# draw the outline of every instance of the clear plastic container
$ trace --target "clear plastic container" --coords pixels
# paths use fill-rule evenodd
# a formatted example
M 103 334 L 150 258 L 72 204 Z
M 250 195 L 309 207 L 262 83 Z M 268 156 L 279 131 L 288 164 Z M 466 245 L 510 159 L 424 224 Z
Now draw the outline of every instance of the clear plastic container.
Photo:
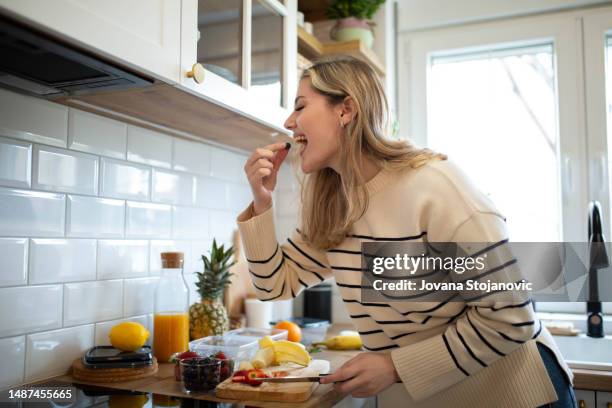
M 209 336 L 189 342 L 189 349 L 197 353 L 201 356 L 209 356 L 219 351 L 225 353 L 228 358 L 238 362 L 251 360 L 259 347 L 258 340 L 267 335 L 271 336 L 273 340 L 287 339 L 287 331 L 275 329 L 242 328 L 226 332 L 223 336 Z
M 315 342 L 320 342 L 324 340 L 326 335 L 327 330 L 330 325 L 327 320 L 303 317 L 294 317 L 287 320 L 297 324 L 301 329 L 302 337 L 300 343 L 308 346 Z M 278 322 L 271 322 L 270 325 L 274 325 Z

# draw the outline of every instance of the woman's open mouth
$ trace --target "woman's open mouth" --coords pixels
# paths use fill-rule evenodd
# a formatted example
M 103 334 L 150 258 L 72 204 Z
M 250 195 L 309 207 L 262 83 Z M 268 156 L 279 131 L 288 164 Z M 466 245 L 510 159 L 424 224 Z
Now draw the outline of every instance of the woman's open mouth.
M 306 137 L 303 135 L 296 135 L 298 136 L 294 136 L 294 138 L 295 142 L 302 145 L 300 151 L 300 156 L 303 154 L 306 148 L 307 142 L 308 144 Z

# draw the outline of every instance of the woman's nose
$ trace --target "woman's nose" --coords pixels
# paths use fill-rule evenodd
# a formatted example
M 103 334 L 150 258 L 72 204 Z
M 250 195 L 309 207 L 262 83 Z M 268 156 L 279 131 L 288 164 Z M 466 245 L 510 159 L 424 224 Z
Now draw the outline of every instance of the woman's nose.
M 291 130 L 295 129 L 296 125 L 295 124 L 294 114 L 292 113 L 286 120 L 284 124 L 284 127 L 287 129 Z

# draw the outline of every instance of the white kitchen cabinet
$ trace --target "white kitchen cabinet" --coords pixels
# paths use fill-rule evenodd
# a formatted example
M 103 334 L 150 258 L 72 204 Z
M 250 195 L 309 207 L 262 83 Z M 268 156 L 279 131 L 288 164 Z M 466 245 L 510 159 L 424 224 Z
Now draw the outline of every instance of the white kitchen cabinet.
M 597 408 L 612 408 L 612 392 L 603 392 L 597 391 L 596 396 Z
M 0 0 L 0 12 L 45 30 L 95 53 L 107 57 L 113 61 L 121 63 L 134 70 L 171 83 L 178 83 L 180 75 L 180 48 L 181 0 L 55 0 L 51 1 L 29 0 Z
M 297 35 L 296 22 L 297 0 L 286 0 L 282 3 L 276 0 L 182 0 L 181 78 L 179 88 L 218 103 L 232 110 L 284 133 L 283 124 L 293 105 L 297 83 Z M 204 76 L 198 81 L 188 74 L 196 62 L 204 66 Z M 274 142 L 275 136 L 271 131 L 270 142 Z
M 574 389 L 575 394 L 577 403 L 579 408 L 592 408 L 596 407 L 595 402 L 595 391 L 590 390 Z

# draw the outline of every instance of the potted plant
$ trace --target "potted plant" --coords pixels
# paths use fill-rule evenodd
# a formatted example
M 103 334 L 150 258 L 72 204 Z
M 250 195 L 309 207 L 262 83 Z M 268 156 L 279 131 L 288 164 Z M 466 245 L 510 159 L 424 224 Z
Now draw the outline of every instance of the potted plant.
M 328 17 L 337 20 L 336 24 L 332 29 L 330 34 L 332 39 L 339 41 L 347 41 L 357 39 L 362 40 L 367 47 L 371 47 L 374 39 L 371 27 L 373 23 L 371 22 L 372 16 L 386 0 L 332 0 L 326 11 Z

